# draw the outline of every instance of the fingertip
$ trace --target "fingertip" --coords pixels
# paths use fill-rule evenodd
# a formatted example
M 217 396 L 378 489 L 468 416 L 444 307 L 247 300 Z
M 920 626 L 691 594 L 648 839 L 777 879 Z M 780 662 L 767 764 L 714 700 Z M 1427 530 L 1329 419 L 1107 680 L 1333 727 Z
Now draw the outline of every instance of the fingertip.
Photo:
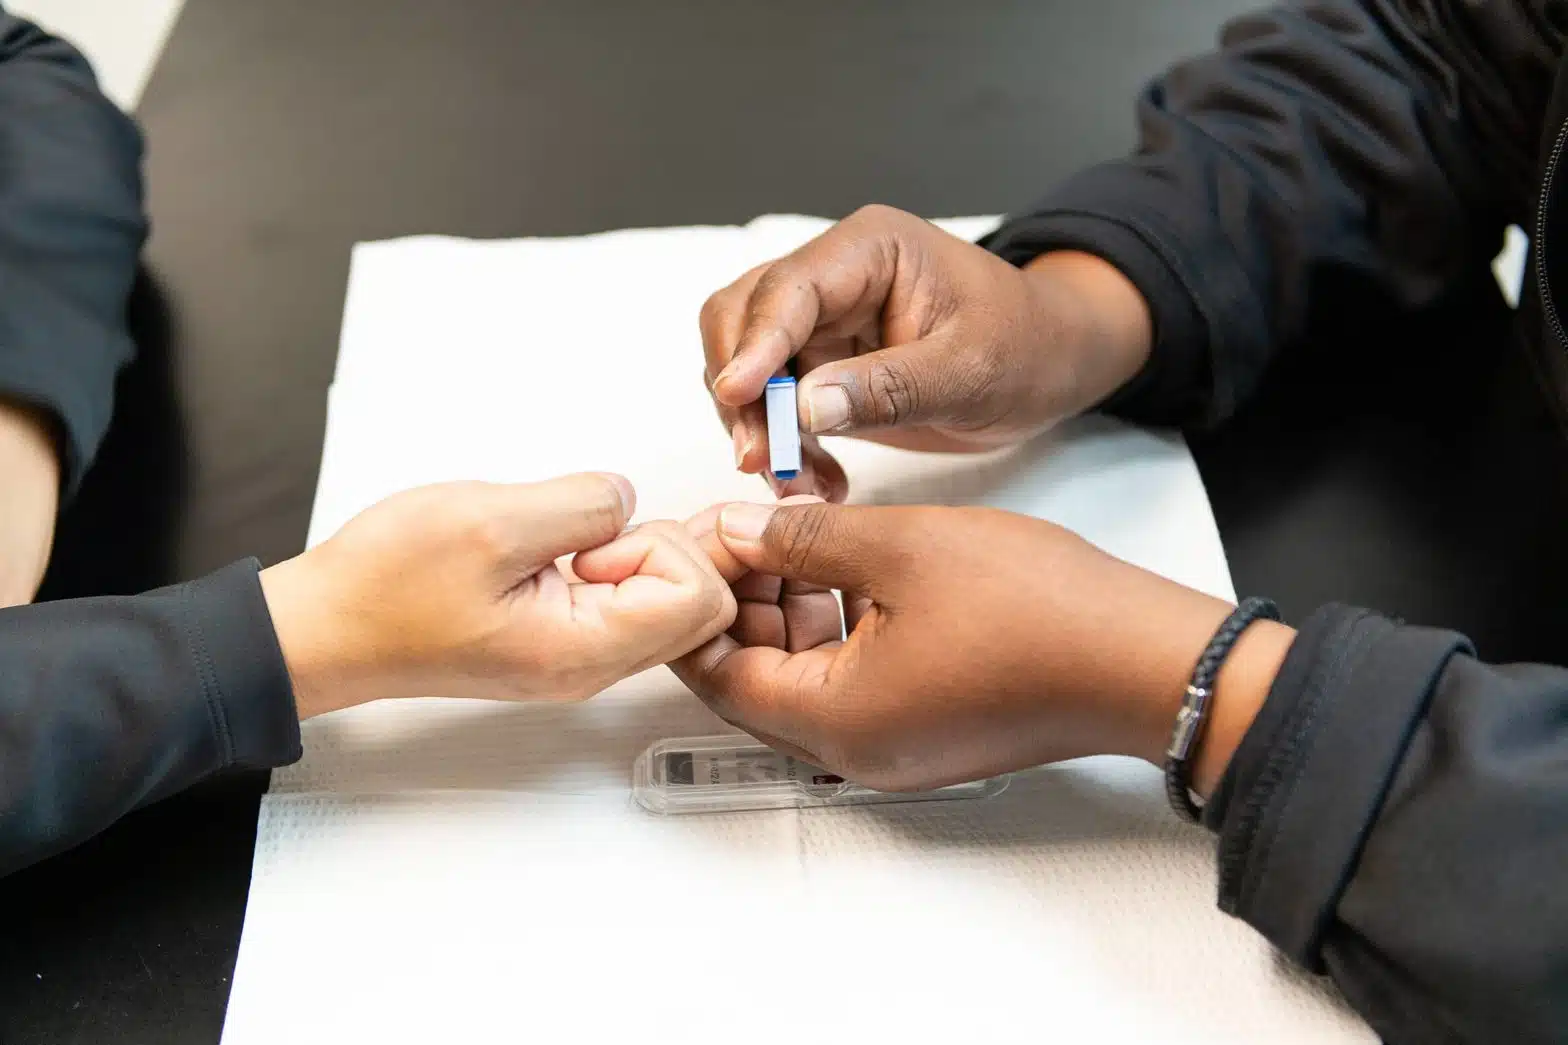
M 706 555 L 726 584 L 733 584 L 745 576 L 749 569 L 727 548 L 718 533 L 718 521 L 725 504 L 713 506 L 687 521 L 686 526 L 702 551 Z
M 592 473 L 613 487 L 619 499 L 622 512 L 622 526 L 628 523 L 634 515 L 636 507 L 636 493 L 633 484 L 625 477 L 616 473 Z
M 761 474 L 766 472 L 769 450 L 765 431 L 758 432 L 753 425 L 742 423 L 744 446 L 738 465 L 739 470 L 746 474 Z
M 803 458 L 812 480 L 809 492 L 816 494 L 831 503 L 842 503 L 847 500 L 849 489 L 847 476 L 841 464 L 821 446 L 820 441 L 814 436 L 807 436 L 802 440 Z
M 710 506 L 687 520 L 685 524 L 688 531 L 695 538 L 700 540 L 705 536 L 714 533 L 716 528 L 718 517 L 725 504 L 721 503 Z
M 732 363 L 714 379 L 712 387 L 713 397 L 722 405 L 736 407 L 744 405 L 755 400 L 760 392 L 751 388 L 749 383 L 735 373 L 736 364 Z
M 731 359 L 715 378 L 712 387 L 714 398 L 722 404 L 734 407 L 754 402 L 762 396 L 767 380 L 785 366 L 793 351 L 790 338 L 784 330 L 774 327 L 759 329 L 754 328 L 743 336 Z
M 713 397 L 724 406 L 741 407 L 756 401 L 761 397 L 771 366 L 754 365 L 754 360 L 737 355 L 713 381 Z
M 770 484 L 775 495 L 782 503 L 794 498 L 805 497 L 816 499 L 817 479 L 808 469 L 804 469 L 791 479 L 786 481 L 781 481 L 770 475 Z
M 718 532 L 725 545 L 733 551 L 737 548 L 751 549 L 759 544 L 776 507 L 775 505 L 764 505 L 745 502 L 735 502 L 724 506 L 719 515 Z
M 737 422 L 731 426 L 732 447 L 737 470 L 743 470 L 750 447 L 749 439 L 744 424 Z

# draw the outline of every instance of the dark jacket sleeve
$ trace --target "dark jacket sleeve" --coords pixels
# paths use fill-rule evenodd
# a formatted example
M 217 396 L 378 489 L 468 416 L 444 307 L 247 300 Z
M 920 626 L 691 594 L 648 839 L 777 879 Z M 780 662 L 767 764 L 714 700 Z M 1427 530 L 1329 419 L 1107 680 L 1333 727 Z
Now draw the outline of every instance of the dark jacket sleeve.
M 1220 834 L 1220 902 L 1307 968 L 1328 974 L 1385 1040 L 1392 1042 L 1547 1042 L 1568 1035 L 1568 670 L 1534 665 L 1489 666 L 1478 661 L 1464 638 L 1452 633 L 1399 625 L 1367 611 L 1328 606 L 1304 623 L 1266 702 L 1241 744 L 1204 817 Z
M 1217 51 L 1177 66 L 1147 87 L 1137 106 L 1140 143 L 1134 155 L 1083 171 L 984 241 L 989 248 L 1019 265 L 1050 249 L 1080 249 L 1102 256 L 1123 270 L 1150 303 L 1157 338 L 1149 366 L 1105 407 L 1141 422 L 1199 424 L 1221 420 L 1251 391 L 1273 352 L 1300 341 L 1310 321 L 1316 337 L 1330 337 L 1364 307 L 1413 310 L 1429 305 L 1496 255 L 1505 226 L 1527 217 L 1538 141 L 1560 42 L 1540 11 L 1543 0 L 1313 0 L 1274 7 L 1228 24 Z
M 0 610 L 0 874 L 5 874 L 86 839 L 131 810 L 229 767 L 271 768 L 299 758 L 300 738 L 291 686 L 252 559 L 197 581 L 137 596 L 54 602 Z
M 20 399 L 44 409 L 56 419 L 62 437 L 63 471 L 67 493 L 75 487 L 97 449 L 110 419 L 115 376 L 134 351 L 126 326 L 126 305 L 147 228 L 142 208 L 141 139 L 134 124 L 99 92 L 90 66 L 77 51 L 30 24 L 0 11 L 0 396 Z

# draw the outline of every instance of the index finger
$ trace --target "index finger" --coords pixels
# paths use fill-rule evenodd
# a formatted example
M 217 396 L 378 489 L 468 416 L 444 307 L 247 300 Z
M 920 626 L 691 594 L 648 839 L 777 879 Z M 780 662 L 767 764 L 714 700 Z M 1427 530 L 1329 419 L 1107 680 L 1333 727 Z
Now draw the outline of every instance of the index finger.
M 713 293 L 705 302 L 699 315 L 699 327 L 705 355 L 705 373 L 711 391 L 714 381 L 731 360 L 745 327 L 746 309 L 754 288 L 761 276 L 774 262 L 770 261 L 753 267 L 729 285 Z
M 717 535 L 717 519 L 725 504 L 721 503 L 710 507 L 687 521 L 685 526 L 702 552 L 706 554 L 725 582 L 733 585 L 749 571 L 724 545 Z
M 858 215 L 842 221 L 792 253 L 771 264 L 758 277 L 750 295 L 732 357 L 713 381 L 713 394 L 718 403 L 736 406 L 758 400 L 768 379 L 803 349 L 819 327 L 835 324 L 863 325 L 880 313 L 897 268 L 897 243 Z

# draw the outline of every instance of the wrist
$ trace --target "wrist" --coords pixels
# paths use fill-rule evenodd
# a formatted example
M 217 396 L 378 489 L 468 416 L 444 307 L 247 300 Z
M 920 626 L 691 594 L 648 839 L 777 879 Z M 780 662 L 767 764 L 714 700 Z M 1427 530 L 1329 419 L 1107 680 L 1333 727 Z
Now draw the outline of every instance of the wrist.
M 1096 681 L 1099 694 L 1116 694 L 1113 752 L 1138 757 L 1158 766 L 1163 764 L 1182 703 L 1201 655 L 1235 606 L 1131 565 L 1122 564 L 1127 572 L 1103 582 L 1120 596 L 1107 604 L 1107 621 L 1095 626 L 1113 630 L 1118 640 L 1113 648 L 1094 655 L 1109 670 Z M 1269 692 L 1296 634 L 1292 628 L 1264 619 L 1249 626 L 1237 640 L 1217 675 L 1204 728 L 1191 757 L 1191 788 L 1205 799 L 1217 784 Z M 1139 606 L 1137 614 L 1122 611 L 1129 604 Z M 1086 647 L 1097 648 L 1099 643 L 1088 640 Z
M 0 512 L 0 607 L 31 602 L 47 568 L 53 541 L 61 487 L 61 466 L 57 450 L 53 420 L 46 412 L 14 401 L 0 399 Z
M 50 415 L 42 409 L 17 401 L 0 398 L 0 437 L 8 446 L 14 447 L 17 458 L 25 459 L 33 472 L 58 488 L 61 478 L 61 467 L 54 423 Z
M 1051 384 L 1066 387 L 1068 413 L 1083 413 L 1104 401 L 1143 370 L 1153 348 L 1153 324 L 1148 305 L 1133 283 L 1115 266 L 1101 258 L 1084 252 L 1063 250 L 1039 255 L 1024 268 L 1024 274 L 1046 320 L 1035 327 L 1062 341 L 1039 347 L 1035 357 L 1066 368 Z
M 1239 637 L 1217 676 L 1206 723 L 1190 762 L 1190 784 L 1193 791 L 1206 800 L 1214 791 L 1246 733 L 1267 698 L 1296 634 L 1294 629 L 1275 621 L 1259 620 L 1250 625 Z
M 315 560 L 309 552 L 263 570 L 260 575 L 262 589 L 291 682 L 298 718 L 305 719 L 365 702 L 365 685 L 344 637 L 338 634 L 340 617 L 332 611 L 330 594 Z

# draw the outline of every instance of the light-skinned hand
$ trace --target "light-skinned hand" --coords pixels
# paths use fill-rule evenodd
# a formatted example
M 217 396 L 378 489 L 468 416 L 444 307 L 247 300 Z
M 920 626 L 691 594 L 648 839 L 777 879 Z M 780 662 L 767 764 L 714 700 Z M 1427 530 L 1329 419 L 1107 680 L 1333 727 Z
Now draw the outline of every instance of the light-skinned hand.
M 24 604 L 33 600 L 48 565 L 59 504 L 61 473 L 52 427 L 43 412 L 11 401 L 0 400 L 0 607 Z
M 634 506 L 633 488 L 619 475 L 581 474 L 535 484 L 453 483 L 420 488 L 390 497 L 362 513 L 324 544 L 262 573 L 263 588 L 295 689 L 301 718 L 379 698 L 434 696 L 519 700 L 581 700 L 621 679 L 684 654 L 731 626 L 736 606 L 728 586 L 685 525 L 650 521 L 623 533 Z M 556 561 L 574 554 L 568 574 Z

